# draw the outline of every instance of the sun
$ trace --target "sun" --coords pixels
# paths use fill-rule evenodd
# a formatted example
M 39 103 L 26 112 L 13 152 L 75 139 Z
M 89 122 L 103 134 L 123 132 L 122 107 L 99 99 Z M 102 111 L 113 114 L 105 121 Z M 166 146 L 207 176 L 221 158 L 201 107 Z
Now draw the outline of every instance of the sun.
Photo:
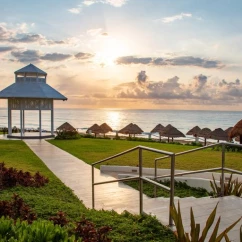
M 125 52 L 124 44 L 120 41 L 114 38 L 109 38 L 104 42 L 103 42 L 99 49 L 96 53 L 94 60 L 97 63 L 106 66 L 113 66 L 115 65 L 115 61 L 119 56 L 123 56 Z

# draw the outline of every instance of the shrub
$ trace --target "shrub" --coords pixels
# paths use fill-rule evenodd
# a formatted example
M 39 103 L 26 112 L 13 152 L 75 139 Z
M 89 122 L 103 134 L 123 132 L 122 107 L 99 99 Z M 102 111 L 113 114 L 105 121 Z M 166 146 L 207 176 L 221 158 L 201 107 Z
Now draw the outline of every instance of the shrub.
M 43 176 L 38 172 L 33 175 L 35 176 L 33 176 L 28 172 L 23 172 L 22 170 L 18 171 L 18 170 L 12 167 L 8 168 L 6 168 L 4 163 L 0 163 L 0 190 L 10 187 L 13 187 L 17 185 L 27 186 L 36 187 L 44 186 L 49 180 Z
M 210 181 L 210 185 L 213 191 L 213 193 L 215 197 L 226 196 L 233 195 L 239 197 L 241 197 L 242 191 L 242 182 L 239 182 L 237 177 L 235 180 L 232 180 L 232 175 L 234 174 L 231 174 L 228 181 L 224 181 L 224 192 L 223 196 L 221 190 L 222 182 L 222 178 L 220 175 L 220 186 L 218 186 L 213 175 L 212 174 L 213 180 L 214 181 Z
M 203 144 L 199 142 L 194 142 L 194 141 L 190 143 L 186 143 L 185 145 L 190 146 L 195 146 L 202 147 L 203 145 Z
M 18 197 L 20 196 L 16 194 L 13 194 L 12 201 L 0 201 L 0 217 L 4 216 L 9 217 L 16 221 L 18 219 L 28 221 L 26 222 L 31 223 L 35 220 L 36 220 L 36 214 L 32 212 L 29 206 L 25 204 L 25 203 L 22 198 Z
M 107 233 L 112 230 L 111 227 L 107 226 L 103 226 L 97 229 L 95 227 L 94 223 L 90 222 L 84 218 L 83 219 L 76 223 L 76 228 L 75 226 L 74 233 L 77 235 L 75 236 L 81 237 L 84 242 L 90 242 L 88 241 L 99 242 L 99 241 L 106 242 L 111 242 L 111 238 L 110 240 L 107 236 Z
M 62 227 L 66 225 L 66 223 L 67 225 L 69 221 L 68 221 L 64 212 L 60 211 L 58 211 L 56 216 L 50 217 L 49 219 L 51 222 L 52 220 L 55 225 L 60 225 Z
M 127 137 L 127 140 L 131 141 L 135 141 L 150 142 L 156 142 L 156 141 L 151 139 L 139 137 Z
M 74 131 L 63 131 L 57 132 L 57 137 L 56 135 L 55 139 L 62 140 L 77 139 L 79 139 L 81 137 L 78 132 L 73 130 Z
M 61 226 L 55 225 L 49 221 L 45 221 L 41 220 L 35 221 L 31 224 L 19 220 L 15 221 L 8 218 L 0 217 L 0 235 L 1 241 L 36 241 L 40 242 L 51 241 L 55 242 L 64 241 L 70 242 L 81 241 L 80 239 L 77 240 L 74 235 L 70 236 L 67 228 L 62 228 Z

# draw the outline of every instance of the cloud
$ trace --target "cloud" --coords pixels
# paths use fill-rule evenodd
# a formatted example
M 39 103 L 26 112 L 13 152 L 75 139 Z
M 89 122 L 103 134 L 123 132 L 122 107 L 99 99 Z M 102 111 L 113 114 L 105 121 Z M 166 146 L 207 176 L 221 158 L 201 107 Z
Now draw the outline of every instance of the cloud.
M 0 46 L 0 54 L 2 52 L 6 52 L 11 51 L 16 48 L 12 46 Z
M 93 4 L 99 2 L 95 0 L 84 0 L 83 3 L 84 5 L 89 6 Z
M 148 77 L 141 82 L 137 77 L 137 81 L 133 82 L 122 83 L 114 88 L 113 89 L 117 98 L 123 99 L 127 99 L 146 100 L 155 103 L 160 103 L 173 104 L 179 102 L 179 104 L 208 105 L 222 105 L 235 104 L 242 101 L 242 88 L 241 83 L 239 79 L 237 79 L 233 82 L 228 82 L 223 80 L 219 83 L 211 81 L 207 75 L 199 74 L 192 79 L 192 84 L 182 84 L 178 76 L 175 76 L 164 81 L 160 81 L 156 82 L 148 81 Z M 139 74 L 146 75 L 146 73 L 141 71 Z
M 143 58 L 139 58 L 134 56 L 122 56 L 124 57 L 120 57 L 116 59 L 116 63 L 119 64 L 126 64 L 124 65 L 133 64 L 150 64 L 152 62 L 152 58 L 150 57 Z
M 87 34 L 91 36 L 95 36 L 101 34 L 102 28 L 98 28 L 94 29 L 91 29 L 87 30 Z
M 55 61 L 60 61 L 68 59 L 73 56 L 69 54 L 53 53 L 48 53 L 50 54 L 46 54 L 39 59 L 51 61 L 57 62 Z
M 207 76 L 201 74 L 199 75 L 194 77 L 194 83 L 195 89 L 198 93 L 199 92 L 203 89 L 207 82 Z
M 148 77 L 149 76 L 147 76 L 145 71 L 140 71 L 137 76 L 136 78 L 139 84 L 141 84 L 145 82 L 146 82 L 146 81 Z
M 67 68 L 67 66 L 62 64 L 60 66 L 59 64 L 56 66 L 49 66 L 45 69 L 48 70 L 52 70 L 50 69 L 55 70 L 63 69 Z
M 44 54 L 39 51 L 33 50 L 18 50 L 16 51 L 12 51 L 11 54 L 13 56 L 17 59 L 17 61 L 24 63 L 34 62 L 38 62 L 42 60 L 45 60 L 54 62 L 66 60 L 72 57 L 73 56 L 69 54 L 55 53 L 48 53 Z
M 3 23 L 1 23 L 0 26 L 0 41 L 5 41 L 12 37 L 14 33 L 12 32 L 14 31 L 9 30 L 5 27 Z
M 221 87 L 225 86 L 229 87 L 234 86 L 239 86 L 240 85 L 240 81 L 241 80 L 237 79 L 233 82 L 228 82 L 223 79 L 220 83 L 219 81 L 219 86 Z
M 16 37 L 14 38 L 9 39 L 10 42 L 17 43 L 25 43 L 40 42 L 45 40 L 45 39 L 42 35 L 38 34 L 25 34 L 23 35 L 19 38 Z
M 82 8 L 80 6 L 76 8 L 72 8 L 68 9 L 69 12 L 73 14 L 79 14 L 81 12 Z
M 101 2 L 112 5 L 112 6 L 116 7 L 120 7 L 127 3 L 128 0 L 105 0 L 101 1 Z
M 88 59 L 94 57 L 94 55 L 90 53 L 78 52 L 80 53 L 78 53 L 74 56 L 78 59 L 83 60 Z
M 23 31 L 27 30 L 28 26 L 26 23 L 21 24 L 17 24 L 17 26 L 15 30 L 10 29 L 6 27 L 7 25 L 3 23 L 0 23 L 0 42 L 15 43 L 21 43 L 26 44 L 33 43 L 37 43 L 41 45 L 58 45 L 69 44 L 73 46 L 73 43 L 77 42 L 77 39 L 73 38 L 69 38 L 64 40 L 54 40 L 48 39 L 44 36 L 40 34 L 27 33 Z M 34 26 L 33 22 L 30 26 Z
M 137 64 L 145 64 L 153 66 L 196 66 L 206 68 L 215 68 L 219 69 L 225 66 L 220 62 L 215 60 L 210 60 L 198 57 L 188 56 L 183 56 L 171 58 L 166 58 L 158 57 L 160 58 L 144 57 L 142 58 L 134 56 L 124 56 L 116 59 L 116 64 L 122 65 Z
M 169 59 L 166 59 L 166 63 L 169 65 L 180 66 L 199 66 L 205 68 L 220 68 L 224 66 L 218 61 L 213 60 L 209 60 L 197 57 L 189 56 L 180 56 L 182 57 L 177 57 Z
M 154 20 L 157 22 L 163 21 L 161 22 L 165 23 L 169 23 L 179 20 L 183 20 L 184 18 L 188 18 L 192 17 L 192 14 L 190 13 L 180 13 L 182 14 L 167 17 L 160 19 Z
M 99 3 L 108 4 L 115 7 L 120 7 L 127 3 L 129 1 L 127 0 L 84 0 L 82 3 L 87 6 L 90 6 L 96 3 Z
M 40 56 L 41 56 L 39 51 L 33 50 L 27 50 L 25 51 L 12 51 L 11 54 L 13 56 L 20 62 L 26 63 L 33 62 L 38 62 L 40 58 Z

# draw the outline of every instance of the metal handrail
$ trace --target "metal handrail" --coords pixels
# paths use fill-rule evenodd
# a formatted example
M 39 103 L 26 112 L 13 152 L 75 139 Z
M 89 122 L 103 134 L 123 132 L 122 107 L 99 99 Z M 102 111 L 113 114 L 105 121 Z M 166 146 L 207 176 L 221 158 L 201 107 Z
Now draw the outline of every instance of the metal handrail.
M 175 156 L 177 156 L 185 154 L 194 152 L 205 149 L 213 147 L 219 145 L 217 144 L 211 144 L 213 145 L 209 145 L 205 147 L 201 147 L 190 150 L 185 151 L 181 152 L 175 153 Z M 169 156 L 162 156 L 164 157 L 159 157 L 154 160 L 156 161 L 163 159 L 168 158 L 169 158 Z
M 98 161 L 94 163 L 92 163 L 92 208 L 96 207 L 95 206 L 95 198 L 94 187 L 95 185 L 99 185 L 122 181 L 137 180 L 139 180 L 139 188 L 140 214 L 144 213 L 143 212 L 143 181 L 145 181 L 155 185 L 165 190 L 170 192 L 170 208 L 171 210 L 171 206 L 174 202 L 174 182 L 172 185 L 172 182 L 170 188 L 154 181 L 145 177 L 143 177 L 143 166 L 142 151 L 144 150 L 161 154 L 167 155 L 171 157 L 171 167 L 175 168 L 174 159 L 174 153 L 162 150 L 160 150 L 148 147 L 142 146 L 141 147 L 140 145 L 125 151 Z M 137 177 L 132 177 L 113 180 L 95 183 L 94 180 L 94 169 L 95 165 L 100 164 L 106 161 L 113 159 L 131 152 L 136 150 L 140 150 L 138 155 L 139 159 L 139 176 Z M 171 215 L 171 211 L 169 214 L 169 224 L 173 226 L 173 221 Z M 170 176 L 174 179 L 173 174 L 174 176 L 174 170 L 171 169 L 171 174 Z
M 228 168 L 225 168 L 225 150 L 226 146 L 230 146 L 241 147 L 242 149 L 242 145 L 240 144 L 231 143 L 227 142 L 221 142 L 223 143 L 218 143 L 209 145 L 204 147 L 201 147 L 186 151 L 180 152 L 174 154 L 175 157 L 178 156 L 194 152 L 198 151 L 217 146 L 221 146 L 222 148 L 221 167 L 213 168 L 209 169 L 205 169 L 194 171 L 183 172 L 174 174 L 174 177 L 179 176 L 206 172 L 217 171 L 221 170 L 222 171 L 221 178 L 221 191 L 222 197 L 224 194 L 224 172 L 227 171 L 234 173 L 241 174 L 242 176 L 242 172 Z M 157 161 L 168 158 L 168 156 L 164 156 L 155 159 L 155 165 L 154 180 L 161 179 L 161 178 L 170 177 L 170 175 L 165 175 L 157 176 Z M 157 188 L 158 187 L 154 186 L 154 194 L 155 198 L 157 194 Z
M 185 172 L 177 173 L 173 176 L 180 176 L 194 174 L 202 173 L 206 172 L 217 171 L 222 170 L 222 167 L 219 167 L 217 168 L 206 169 L 194 171 Z M 162 176 L 157 176 L 156 179 L 159 179 L 163 178 L 170 177 L 170 175 L 160 175 Z
M 242 148 L 242 145 L 232 143 L 224 142 L 222 143 L 218 143 L 210 145 L 203 147 L 196 148 L 191 150 L 175 153 L 156 149 L 143 146 L 138 146 L 117 154 L 104 159 L 99 161 L 92 164 L 92 207 L 94 208 L 95 203 L 94 188 L 95 185 L 107 184 L 108 183 L 123 181 L 135 180 L 139 180 L 139 185 L 140 189 L 139 193 L 140 201 L 140 214 L 144 213 L 143 212 L 143 181 L 149 182 L 154 185 L 155 191 L 156 196 L 156 190 L 157 186 L 169 192 L 170 192 L 170 202 L 169 221 L 169 225 L 172 226 L 173 222 L 171 214 L 171 208 L 174 204 L 174 189 L 175 177 L 178 176 L 201 173 L 206 172 L 217 171 L 221 170 L 222 172 L 221 193 L 223 197 L 224 190 L 223 192 L 224 184 L 224 172 L 227 171 L 238 174 L 242 175 L 242 172 L 225 167 L 225 150 L 226 146 L 233 146 Z M 94 169 L 95 165 L 99 164 L 126 154 L 136 150 L 140 150 L 138 155 L 139 159 L 139 176 L 119 179 L 94 183 Z M 199 170 L 195 171 L 188 171 L 177 173 L 175 175 L 175 157 L 178 156 L 210 148 L 217 146 L 222 146 L 221 167 Z M 143 176 L 143 166 L 142 151 L 145 150 L 152 152 L 159 153 L 166 156 L 159 157 L 155 159 L 155 170 L 154 181 L 148 178 Z M 171 172 L 170 174 L 159 176 L 157 176 L 157 162 L 166 158 L 170 158 L 171 166 L 170 170 Z M 155 181 L 158 179 L 164 178 L 166 177 L 170 177 L 170 188 L 161 184 Z

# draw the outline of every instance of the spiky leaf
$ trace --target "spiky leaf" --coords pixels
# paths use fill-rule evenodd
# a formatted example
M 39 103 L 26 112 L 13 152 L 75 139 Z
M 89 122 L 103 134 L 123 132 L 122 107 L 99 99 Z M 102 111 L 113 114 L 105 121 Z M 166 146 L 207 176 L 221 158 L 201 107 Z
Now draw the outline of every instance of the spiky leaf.
M 220 222 L 221 218 L 219 216 L 219 219 L 218 219 L 215 227 L 211 236 L 209 240 L 209 242 L 214 242 L 216 239 L 217 235 Z
M 216 211 L 218 204 L 218 202 L 214 209 L 209 216 L 206 222 L 206 226 L 205 227 L 203 230 L 202 235 L 199 241 L 204 241 L 205 237 L 206 238 L 208 231 L 212 225 L 214 221 L 216 215 Z

